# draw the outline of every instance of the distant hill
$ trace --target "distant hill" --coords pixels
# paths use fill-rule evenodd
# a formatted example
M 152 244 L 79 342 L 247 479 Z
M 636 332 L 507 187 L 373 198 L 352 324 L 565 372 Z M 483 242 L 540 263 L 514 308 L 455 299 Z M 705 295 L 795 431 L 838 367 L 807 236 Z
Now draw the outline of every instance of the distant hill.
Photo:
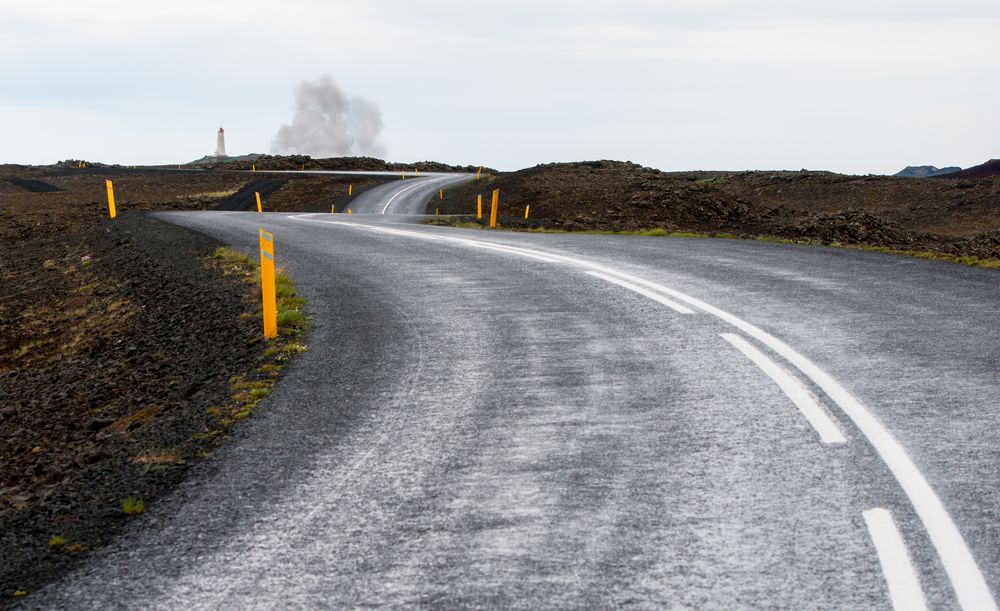
M 937 175 L 934 177 L 945 178 L 967 179 L 972 178 L 987 178 L 1000 176 L 1000 159 L 994 159 L 982 164 L 960 171 L 954 173 L 950 173 L 946 175 Z
M 249 155 L 233 156 L 221 156 L 208 155 L 197 160 L 189 162 L 184 165 L 200 165 L 215 164 L 246 161 L 255 161 L 263 155 L 259 154 L 247 154 Z
M 909 166 L 893 176 L 900 177 L 924 178 L 959 172 L 963 169 L 959 167 L 954 167 L 938 168 L 934 166 Z

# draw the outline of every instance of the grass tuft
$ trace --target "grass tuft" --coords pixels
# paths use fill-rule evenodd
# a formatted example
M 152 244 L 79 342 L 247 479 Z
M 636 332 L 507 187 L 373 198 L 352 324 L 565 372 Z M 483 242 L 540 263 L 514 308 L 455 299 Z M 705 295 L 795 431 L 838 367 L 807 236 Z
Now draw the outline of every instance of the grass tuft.
M 121 509 L 126 515 L 131 516 L 142 514 L 145 508 L 143 499 L 140 497 L 129 496 L 121 501 Z

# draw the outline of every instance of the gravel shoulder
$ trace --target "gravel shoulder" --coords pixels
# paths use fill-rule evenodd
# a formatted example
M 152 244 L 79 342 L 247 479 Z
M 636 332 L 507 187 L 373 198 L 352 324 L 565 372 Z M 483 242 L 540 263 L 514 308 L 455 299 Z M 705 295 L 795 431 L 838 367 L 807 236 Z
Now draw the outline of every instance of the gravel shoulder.
M 144 211 L 210 209 L 226 201 L 238 208 L 236 196 L 267 177 L 234 172 L 4 167 L 0 167 L 0 547 L 0 608 L 68 572 L 92 551 L 110 542 L 136 515 L 174 488 L 192 465 L 208 458 L 274 383 L 291 352 L 264 341 L 259 328 L 259 293 L 215 255 L 220 243 L 196 232 L 159 221 Z M 272 210 L 307 200 L 313 207 L 326 207 L 346 196 L 346 179 L 303 175 L 283 178 L 267 200 Z M 115 181 L 119 218 L 107 219 L 104 178 Z M 357 193 L 383 180 L 350 176 Z

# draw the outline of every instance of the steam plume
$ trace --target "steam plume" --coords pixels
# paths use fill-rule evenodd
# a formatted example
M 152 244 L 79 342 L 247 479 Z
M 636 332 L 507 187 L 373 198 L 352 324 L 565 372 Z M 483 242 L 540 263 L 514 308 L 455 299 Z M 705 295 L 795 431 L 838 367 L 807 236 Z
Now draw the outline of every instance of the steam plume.
M 322 75 L 319 79 L 312 81 L 306 80 L 300 83 L 295 90 L 296 108 L 291 123 L 280 126 L 272 146 L 273 153 L 282 154 L 305 154 L 315 157 L 358 155 L 383 156 L 384 148 L 378 139 L 383 127 L 380 111 L 374 103 L 361 97 L 349 97 L 329 75 Z

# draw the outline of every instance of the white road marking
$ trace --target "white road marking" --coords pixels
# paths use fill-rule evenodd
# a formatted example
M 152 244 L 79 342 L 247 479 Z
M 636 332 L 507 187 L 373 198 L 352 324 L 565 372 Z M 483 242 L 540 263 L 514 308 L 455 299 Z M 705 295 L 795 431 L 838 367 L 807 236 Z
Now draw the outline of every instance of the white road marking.
M 681 314 L 694 314 L 694 311 L 684 306 L 644 288 L 624 281 L 609 275 L 593 271 L 585 272 L 590 275 L 604 280 L 608 282 L 625 288 L 668 307 Z
M 927 609 L 927 603 L 916 571 L 901 535 L 890 512 L 883 508 L 873 508 L 862 513 L 876 550 L 887 584 L 893 608 L 898 611 L 919 611 Z
M 962 608 L 968 611 L 999 611 L 992 594 L 966 542 L 943 504 L 903 447 L 878 419 L 831 376 L 782 341 L 752 324 L 696 298 L 639 277 L 588 261 L 549 252 L 510 246 L 505 246 L 507 250 L 541 255 L 557 261 L 610 275 L 644 286 L 688 304 L 726 322 L 761 342 L 794 366 L 816 384 L 854 423 L 886 464 L 911 502 L 939 556 Z M 464 238 L 442 236 L 447 240 L 460 244 L 472 245 L 483 242 Z M 350 222 L 351 227 L 367 229 L 372 226 Z M 423 232 L 404 231 L 414 237 L 420 237 Z M 310 221 L 300 216 L 293 220 Z
M 769 376 L 798 408 L 803 415 L 818 433 L 822 441 L 827 444 L 846 444 L 846 439 L 838 426 L 813 398 L 804 386 L 783 368 L 765 355 L 740 336 L 733 334 L 721 334 L 721 336 L 757 365 L 763 372 Z
M 416 238 L 434 241 L 451 239 L 445 236 L 436 236 L 432 234 L 422 234 L 418 236 L 408 231 L 389 228 L 361 225 L 354 223 L 339 221 L 328 221 L 308 219 L 302 219 L 298 217 L 306 215 L 296 215 L 287 217 L 296 220 L 307 220 L 311 222 L 358 227 L 360 226 L 377 232 L 402 235 L 406 237 Z M 559 263 L 560 261 L 544 255 L 521 251 L 520 249 L 511 248 L 503 245 L 475 242 L 467 245 L 477 248 L 502 252 L 549 263 Z
M 386 214 L 387 209 L 389 206 L 398 196 L 407 191 L 414 188 L 443 180 L 443 178 L 434 178 L 436 179 L 421 180 L 415 184 L 413 184 L 398 191 L 388 200 L 381 213 Z
M 398 230 L 387 228 L 378 227 L 372 229 L 378 232 L 391 234 L 402 235 L 405 237 L 412 237 Z M 436 241 L 441 239 L 437 237 L 429 234 L 423 238 L 427 240 Z M 332 222 L 334 224 L 342 224 L 347 225 L 350 223 Z

